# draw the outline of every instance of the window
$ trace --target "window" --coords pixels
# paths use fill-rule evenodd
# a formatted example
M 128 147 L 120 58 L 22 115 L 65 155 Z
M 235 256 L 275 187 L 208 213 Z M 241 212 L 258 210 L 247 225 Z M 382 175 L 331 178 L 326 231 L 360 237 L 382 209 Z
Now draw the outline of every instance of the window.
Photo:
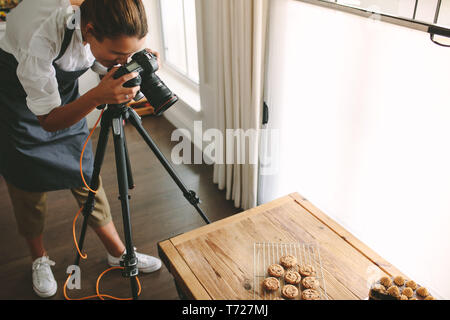
M 362 9 L 382 14 L 386 14 L 397 17 L 405 18 L 417 21 L 446 26 L 450 26 L 450 0 L 318 0 L 322 2 L 332 2 L 340 5 Z
M 164 61 L 170 67 L 186 78 L 198 85 L 199 81 L 198 55 L 197 46 L 197 30 L 196 23 L 195 0 L 160 0 L 161 15 L 164 51 Z
M 437 23 L 448 26 L 450 25 L 449 13 L 450 5 L 450 0 L 338 0 L 337 3 L 345 5 L 349 5 L 365 9 L 371 10 L 375 12 L 384 13 L 392 15 L 430 23 Z
M 450 47 L 450 0 L 298 0 L 305 2 L 316 4 L 351 13 L 368 17 L 375 20 L 379 20 L 405 26 L 429 33 L 432 41 L 439 45 Z

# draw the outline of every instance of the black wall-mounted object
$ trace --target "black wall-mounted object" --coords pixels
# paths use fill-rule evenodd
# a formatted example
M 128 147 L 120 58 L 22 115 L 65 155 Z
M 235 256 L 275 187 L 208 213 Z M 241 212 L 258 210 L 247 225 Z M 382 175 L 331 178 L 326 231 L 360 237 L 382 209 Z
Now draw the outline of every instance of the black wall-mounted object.
M 269 119 L 269 110 L 268 106 L 265 101 L 263 104 L 262 124 L 265 125 L 268 123 Z

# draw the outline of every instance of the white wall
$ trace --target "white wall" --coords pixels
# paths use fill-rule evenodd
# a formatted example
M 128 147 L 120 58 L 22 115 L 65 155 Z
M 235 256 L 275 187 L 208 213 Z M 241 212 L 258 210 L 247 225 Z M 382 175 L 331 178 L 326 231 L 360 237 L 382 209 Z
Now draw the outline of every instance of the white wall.
M 270 127 L 282 129 L 279 144 L 278 175 L 262 177 L 260 203 L 297 191 L 345 227 L 378 253 L 416 281 L 433 289 L 446 298 L 450 298 L 450 160 L 450 93 L 450 50 L 433 44 L 425 33 L 291 0 L 272 0 L 267 99 L 271 109 Z

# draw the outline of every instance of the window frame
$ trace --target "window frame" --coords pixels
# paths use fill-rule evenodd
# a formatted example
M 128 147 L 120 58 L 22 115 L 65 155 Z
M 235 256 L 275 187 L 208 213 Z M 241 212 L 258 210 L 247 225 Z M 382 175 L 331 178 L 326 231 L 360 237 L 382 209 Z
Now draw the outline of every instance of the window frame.
M 376 14 L 380 21 L 386 22 L 402 26 L 429 33 L 432 41 L 438 45 L 447 46 L 439 43 L 434 40 L 434 35 L 450 38 L 450 27 L 444 26 L 442 25 L 429 23 L 413 19 L 406 18 L 378 12 L 374 12 L 369 10 L 349 5 L 349 4 L 338 3 L 337 0 L 331 1 L 333 0 L 295 0 L 307 3 L 341 11 L 369 18 Z M 438 4 L 436 9 L 435 20 L 439 9 L 440 0 L 438 0 Z M 414 16 L 415 18 L 416 12 L 415 11 Z
M 199 82 L 197 82 L 193 79 L 189 77 L 189 64 L 187 52 L 188 51 L 187 47 L 186 34 L 186 23 L 185 14 L 184 10 L 183 11 L 183 19 L 185 39 L 185 50 L 186 54 L 185 58 L 186 62 L 187 73 L 184 72 L 179 68 L 168 60 L 166 54 L 166 46 L 163 15 L 161 3 L 164 0 L 158 0 L 159 17 L 160 25 L 162 51 L 161 54 L 164 61 L 165 66 L 167 66 L 172 72 L 176 74 L 181 81 L 183 81 L 193 89 L 198 90 L 200 83 L 200 67 L 197 68 Z M 197 38 L 197 53 L 199 48 L 199 43 Z M 198 18 L 196 14 L 196 24 Z M 184 4 L 184 0 L 183 1 L 183 9 L 184 9 Z M 198 30 L 195 31 L 198 32 Z M 197 57 L 198 60 L 198 54 Z

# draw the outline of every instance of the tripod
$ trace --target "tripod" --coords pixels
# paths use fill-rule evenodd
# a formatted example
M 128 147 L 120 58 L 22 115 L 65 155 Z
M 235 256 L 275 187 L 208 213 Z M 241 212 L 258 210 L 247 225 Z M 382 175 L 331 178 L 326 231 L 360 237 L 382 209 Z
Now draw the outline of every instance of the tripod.
M 121 264 L 123 268 L 122 275 L 131 279 L 132 296 L 135 301 L 138 297 L 137 276 L 138 275 L 137 260 L 132 242 L 132 233 L 130 219 L 129 195 L 128 190 L 134 188 L 134 184 L 128 152 L 123 124 L 124 120 L 128 120 L 136 129 L 178 186 L 189 203 L 195 208 L 206 223 L 210 223 L 209 219 L 199 206 L 200 200 L 194 191 L 188 190 L 150 136 L 142 126 L 141 119 L 133 109 L 125 105 L 109 105 L 103 114 L 101 121 L 101 129 L 94 161 L 94 165 L 91 183 L 91 190 L 97 190 L 99 185 L 99 177 L 107 146 L 109 134 L 112 128 L 114 141 L 115 157 L 119 190 L 122 212 L 125 240 L 126 253 Z M 78 243 L 81 253 L 87 229 L 87 222 L 94 209 L 95 203 L 95 193 L 90 191 L 83 210 L 84 219 Z M 80 255 L 78 252 L 75 263 L 78 267 L 80 260 Z

